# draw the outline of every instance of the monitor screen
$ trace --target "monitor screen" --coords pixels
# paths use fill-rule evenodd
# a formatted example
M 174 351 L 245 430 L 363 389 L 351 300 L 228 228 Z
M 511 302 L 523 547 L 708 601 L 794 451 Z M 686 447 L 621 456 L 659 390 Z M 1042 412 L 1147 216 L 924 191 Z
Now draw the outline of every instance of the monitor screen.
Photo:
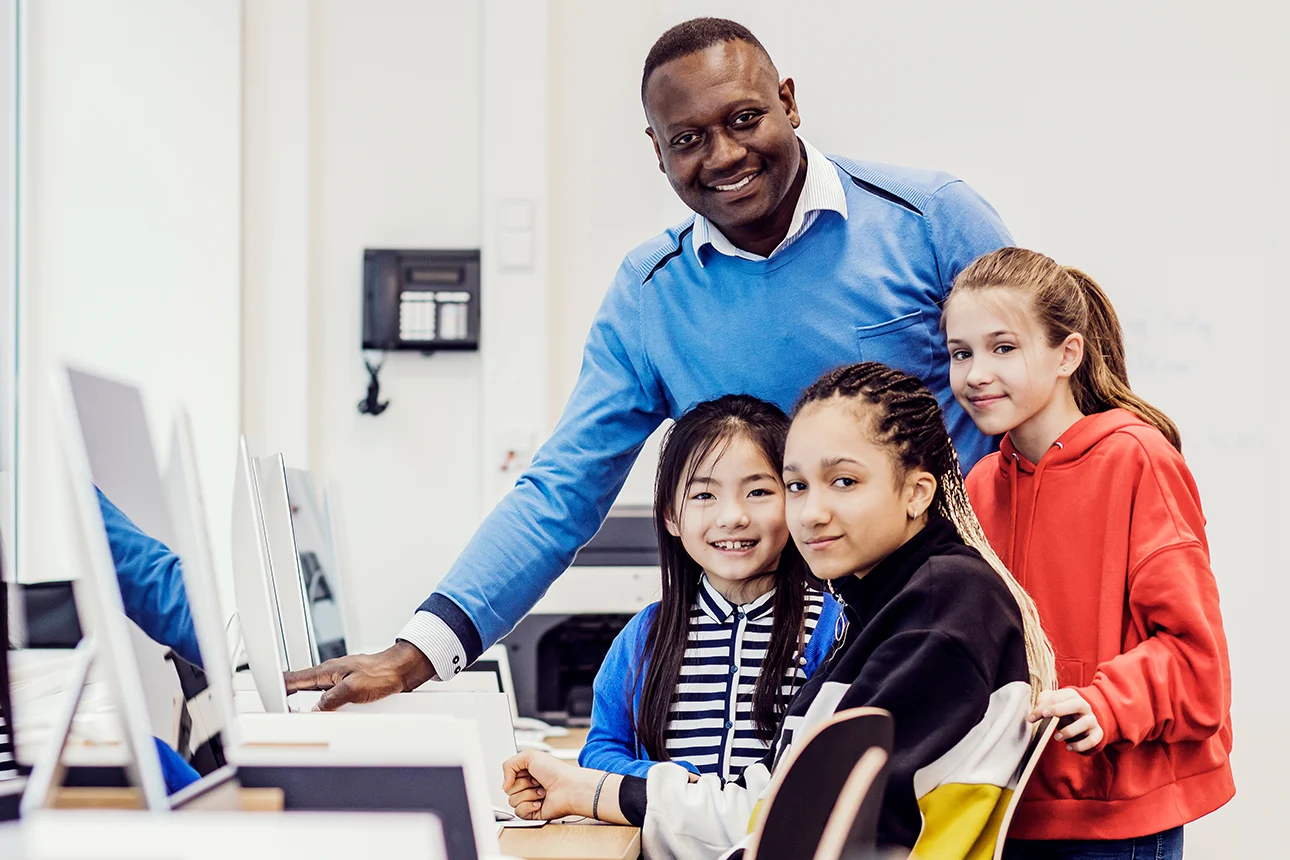
M 137 672 L 144 694 L 150 733 L 157 743 L 157 760 L 145 754 L 139 766 L 158 760 L 170 795 L 192 784 L 197 777 L 213 773 L 225 765 L 224 744 L 227 716 L 208 692 L 209 683 L 204 668 L 209 663 L 227 666 L 227 660 L 204 660 L 186 577 L 196 568 L 209 576 L 209 559 L 199 557 L 185 518 L 177 517 L 159 467 L 141 394 L 136 387 L 76 370 L 68 370 L 70 392 L 112 562 L 121 605 L 129 625 L 128 647 L 113 655 L 117 662 L 131 662 L 115 670 Z M 116 605 L 115 600 L 106 600 L 97 609 Z

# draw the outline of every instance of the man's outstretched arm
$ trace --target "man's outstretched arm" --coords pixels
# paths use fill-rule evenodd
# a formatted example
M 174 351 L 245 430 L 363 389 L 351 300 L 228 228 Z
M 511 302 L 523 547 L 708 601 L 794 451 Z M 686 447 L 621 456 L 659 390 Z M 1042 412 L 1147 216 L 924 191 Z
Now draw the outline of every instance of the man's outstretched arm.
M 603 522 L 643 444 L 669 412 L 663 389 L 645 354 L 641 337 L 638 273 L 630 263 L 624 262 L 591 327 L 578 380 L 556 429 L 512 490 L 490 513 L 435 592 L 422 605 L 391 648 L 377 654 L 338 658 L 309 670 L 285 673 L 288 690 L 322 689 L 331 691 L 320 700 L 319 707 L 328 710 L 348 702 L 369 701 L 420 685 L 432 677 L 451 678 L 508 631 L 531 609 Z

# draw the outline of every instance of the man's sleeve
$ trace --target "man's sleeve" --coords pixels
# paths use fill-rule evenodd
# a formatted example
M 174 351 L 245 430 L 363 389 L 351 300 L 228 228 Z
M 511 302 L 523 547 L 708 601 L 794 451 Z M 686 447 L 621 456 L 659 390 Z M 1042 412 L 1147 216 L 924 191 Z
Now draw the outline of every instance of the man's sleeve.
M 580 375 L 555 431 L 512 490 L 487 517 L 452 568 L 398 637 L 416 645 L 431 661 L 439 677 L 451 677 L 512 628 L 568 566 L 577 550 L 597 532 L 646 439 L 669 413 L 663 391 L 642 344 L 638 273 L 625 260 L 593 323 L 586 345 Z
M 98 498 L 126 614 L 153 640 L 172 649 L 188 662 L 201 667 L 201 656 L 183 582 L 180 559 L 164 544 L 143 532 L 99 490 Z
M 934 193 L 924 215 L 930 243 L 937 262 L 941 283 L 941 302 L 947 297 L 955 277 L 976 258 L 999 248 L 1013 245 L 1013 239 L 998 214 L 990 204 L 961 180 L 954 180 L 943 186 Z

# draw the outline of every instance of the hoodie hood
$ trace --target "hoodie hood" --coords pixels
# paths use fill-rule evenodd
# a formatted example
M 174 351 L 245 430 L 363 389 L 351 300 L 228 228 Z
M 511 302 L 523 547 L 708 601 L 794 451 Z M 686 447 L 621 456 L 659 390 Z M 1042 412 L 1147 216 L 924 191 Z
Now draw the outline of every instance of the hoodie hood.
M 1044 468 L 1073 462 L 1084 456 L 1098 443 L 1108 436 L 1124 428 L 1133 426 L 1150 427 L 1142 419 L 1126 409 L 1117 408 L 1083 417 L 1064 432 L 1041 459 L 1040 464 Z M 1013 444 L 1010 435 L 1005 434 L 1000 445 L 999 469 L 1006 473 L 1014 467 L 1024 474 L 1034 473 L 1038 467 L 1017 450 Z
M 1008 539 L 1004 545 L 995 547 L 1024 588 L 1027 584 L 1028 555 L 1035 514 L 1040 506 L 1038 501 L 1045 472 L 1051 469 L 1063 470 L 1076 464 L 1104 439 L 1126 428 L 1153 428 L 1134 414 L 1121 407 L 1083 417 L 1064 432 L 1042 456 L 1038 464 L 1033 463 L 1016 449 L 1009 435 L 1004 435 L 997 466 L 1008 484 Z

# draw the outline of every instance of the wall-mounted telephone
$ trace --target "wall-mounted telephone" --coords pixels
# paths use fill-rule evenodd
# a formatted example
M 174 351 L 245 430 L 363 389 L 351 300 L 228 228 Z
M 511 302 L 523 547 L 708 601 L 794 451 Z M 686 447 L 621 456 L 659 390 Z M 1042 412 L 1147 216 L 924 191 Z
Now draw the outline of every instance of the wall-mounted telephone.
M 366 350 L 416 350 L 428 353 L 440 350 L 477 350 L 479 344 L 480 256 L 478 250 L 400 250 L 366 249 L 364 255 L 364 315 L 362 347 Z

